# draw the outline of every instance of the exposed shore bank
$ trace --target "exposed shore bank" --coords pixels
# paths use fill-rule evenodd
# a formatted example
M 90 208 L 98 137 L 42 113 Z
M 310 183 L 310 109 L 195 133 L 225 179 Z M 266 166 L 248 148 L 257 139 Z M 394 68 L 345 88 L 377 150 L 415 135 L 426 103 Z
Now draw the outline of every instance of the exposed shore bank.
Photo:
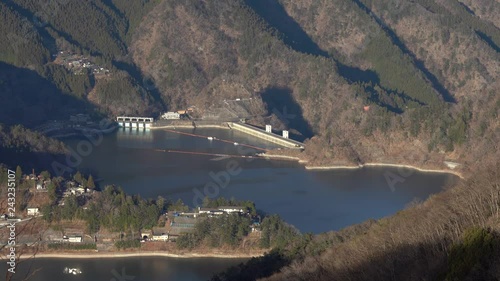
M 93 252 L 88 251 L 84 252 L 41 252 L 36 254 L 34 258 L 71 258 L 76 259 L 99 258 L 115 258 L 138 257 L 160 257 L 183 258 L 249 258 L 263 256 L 265 252 L 245 253 L 234 254 L 226 253 L 176 253 L 178 254 L 158 251 L 159 252 L 153 251 L 117 252 Z M 33 254 L 26 253 L 20 256 L 20 258 L 28 258 L 33 257 Z
M 361 164 L 357 166 L 353 165 L 354 166 L 346 166 L 342 165 L 332 166 L 305 166 L 305 169 L 310 170 L 323 170 L 346 169 L 360 169 L 366 167 L 388 167 L 403 168 L 412 169 L 420 172 L 431 173 L 437 173 L 452 174 L 464 179 L 464 176 L 460 172 L 452 170 L 446 169 L 429 169 L 421 168 L 416 166 L 403 164 L 399 164 L 377 163 L 364 163 L 366 164 Z
M 282 155 L 262 154 L 261 153 L 261 157 L 265 158 L 295 161 L 305 165 L 305 170 L 325 170 L 348 169 L 360 169 L 366 167 L 388 167 L 403 168 L 412 169 L 420 172 L 431 173 L 435 173 L 452 174 L 464 179 L 464 176 L 459 171 L 447 169 L 429 169 L 407 164 L 381 163 L 368 163 L 357 165 L 336 165 L 314 166 L 308 166 L 306 161 L 303 160 L 298 157 Z

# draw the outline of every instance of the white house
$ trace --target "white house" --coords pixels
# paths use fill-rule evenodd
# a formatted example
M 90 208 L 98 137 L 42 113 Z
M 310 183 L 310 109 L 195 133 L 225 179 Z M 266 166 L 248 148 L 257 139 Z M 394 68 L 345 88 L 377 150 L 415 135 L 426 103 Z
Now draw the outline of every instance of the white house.
M 224 214 L 224 211 L 219 209 L 209 208 L 202 208 L 198 207 L 198 213 L 201 214 L 216 215 L 220 215 Z
M 176 112 L 167 112 L 162 115 L 161 116 L 162 119 L 169 119 L 167 120 L 176 119 L 180 119 L 180 114 Z
M 73 243 L 79 243 L 83 242 L 83 237 L 81 236 L 68 236 L 67 239 L 68 237 L 68 242 Z
M 168 241 L 169 236 L 167 235 L 169 234 L 161 234 L 157 235 L 153 235 L 152 237 L 152 241 L 161 241 L 165 242 Z
M 86 189 L 80 186 L 78 187 L 74 187 L 69 189 L 70 193 L 74 195 L 80 195 L 86 192 Z
M 30 216 L 35 216 L 39 214 L 39 208 L 37 207 L 28 207 L 27 210 L 27 215 Z
M 248 212 L 246 207 L 236 206 L 220 206 L 218 209 L 227 213 L 246 213 Z
M 152 239 L 150 240 L 155 241 L 168 241 L 169 235 L 165 233 L 161 233 L 163 234 L 153 234 Z
M 261 231 L 260 226 L 256 225 L 254 225 L 254 224 L 250 226 L 252 234 L 253 233 L 259 232 Z

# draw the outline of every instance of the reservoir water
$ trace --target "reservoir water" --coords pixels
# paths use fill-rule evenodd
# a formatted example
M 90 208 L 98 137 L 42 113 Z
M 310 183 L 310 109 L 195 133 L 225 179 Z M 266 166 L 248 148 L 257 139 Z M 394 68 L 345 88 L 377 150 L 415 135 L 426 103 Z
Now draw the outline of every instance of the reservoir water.
M 396 168 L 379 167 L 348 170 L 309 171 L 296 162 L 245 158 L 229 158 L 217 156 L 178 153 L 182 151 L 236 155 L 244 154 L 250 149 L 216 140 L 211 141 L 206 138 L 200 138 L 159 130 L 144 131 L 133 129 L 121 129 L 114 134 L 108 135 L 98 144 L 92 147 L 87 156 L 82 156 L 82 163 L 78 166 L 79 170 L 89 173 L 100 180 L 99 185 L 114 184 L 121 186 L 127 193 L 140 195 L 147 198 L 155 198 L 160 195 L 175 201 L 180 198 L 187 204 L 193 207 L 200 203 L 204 196 L 214 197 L 219 196 L 254 201 L 258 209 L 266 213 L 278 214 L 301 231 L 317 233 L 334 230 L 370 219 L 376 219 L 393 214 L 402 209 L 413 200 L 425 200 L 429 195 L 440 191 L 446 185 L 457 180 L 457 177 L 445 174 L 427 173 L 406 170 L 402 172 Z M 182 131 L 224 139 L 229 139 L 240 144 L 251 144 L 258 147 L 271 148 L 276 146 L 238 131 L 219 129 L 195 129 Z M 77 151 L 81 139 L 66 140 L 68 145 Z M 391 186 L 386 178 L 396 174 L 400 180 Z M 174 150 L 177 152 L 163 152 L 157 150 Z
M 66 259 L 44 258 L 27 260 L 19 265 L 14 276 L 13 281 L 24 280 L 27 273 L 35 273 L 27 280 L 32 281 L 132 281 L 163 281 L 167 280 L 180 281 L 202 281 L 210 279 L 214 273 L 222 271 L 227 268 L 245 261 L 244 259 L 224 259 L 202 258 L 192 258 L 186 259 L 178 258 L 156 257 L 132 257 L 128 258 L 79 259 Z M 78 275 L 64 274 L 65 267 L 72 268 L 78 268 L 83 272 Z M 2 262 L 0 269 L 2 273 L 6 272 L 6 265 Z
M 215 137 L 211 142 L 206 137 L 200 138 L 160 130 L 140 131 L 133 129 L 120 129 L 89 148 L 85 139 L 66 139 L 66 143 L 76 151 L 83 151 L 78 169 L 99 179 L 99 185 L 115 184 L 120 186 L 128 193 L 154 198 L 160 195 L 175 201 L 180 198 L 193 207 L 201 202 L 201 196 L 219 196 L 254 201 L 258 209 L 266 213 L 278 214 L 301 231 L 317 233 L 338 229 L 370 219 L 375 219 L 394 214 L 413 200 L 425 200 L 429 195 L 441 191 L 445 186 L 457 181 L 457 177 L 445 174 L 424 173 L 393 168 L 368 168 L 349 170 L 308 171 L 296 162 L 246 158 L 233 158 L 212 154 L 244 155 L 250 153 L 249 149 L 243 150 L 241 145 L 234 145 L 233 142 L 251 144 L 258 147 L 271 148 L 276 146 L 251 136 L 230 130 L 210 129 L 183 130 L 183 132 Z M 245 260 L 231 259 L 181 259 L 158 257 L 142 258 L 133 257 L 110 259 L 37 259 L 20 266 L 14 280 L 21 280 L 29 265 L 33 269 L 40 269 L 30 280 L 36 281 L 55 280 L 117 280 L 154 281 L 158 280 L 199 281 L 209 279 L 212 275 Z M 62 274 L 65 266 L 82 268 L 83 274 L 79 275 Z M 392 185 L 387 180 L 387 176 L 399 176 L 399 181 Z M 216 139 L 231 139 L 229 144 Z M 4 273 L 5 264 L 1 264 L 0 269 Z M 202 154 L 185 154 L 189 151 Z

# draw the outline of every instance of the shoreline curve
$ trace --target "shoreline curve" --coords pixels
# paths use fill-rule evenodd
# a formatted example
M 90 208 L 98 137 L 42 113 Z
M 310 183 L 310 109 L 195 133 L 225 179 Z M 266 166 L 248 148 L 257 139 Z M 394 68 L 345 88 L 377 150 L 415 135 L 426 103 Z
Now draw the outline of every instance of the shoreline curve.
M 257 257 L 263 256 L 265 252 L 258 254 L 215 254 L 217 253 L 209 254 L 210 253 L 203 254 L 195 253 L 177 254 L 162 252 L 109 252 L 103 253 L 98 252 L 92 253 L 93 252 L 78 253 L 76 252 L 72 253 L 68 252 L 64 253 L 45 253 L 41 252 L 34 255 L 30 254 L 24 254 L 19 257 L 22 258 L 24 257 L 29 258 L 71 258 L 75 259 L 102 258 L 116 258 L 139 257 L 159 257 L 182 258 L 219 258 L 232 259 L 230 258 L 239 259 Z

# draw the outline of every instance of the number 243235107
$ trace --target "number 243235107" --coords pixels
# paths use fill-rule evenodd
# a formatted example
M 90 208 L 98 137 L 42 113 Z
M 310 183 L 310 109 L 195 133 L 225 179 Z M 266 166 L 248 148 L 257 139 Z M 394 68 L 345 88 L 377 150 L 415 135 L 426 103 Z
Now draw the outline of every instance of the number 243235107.
M 15 191 L 16 183 L 16 176 L 15 171 L 9 169 L 8 172 L 8 192 L 7 197 L 8 203 L 7 201 L 9 217 L 14 217 L 15 215 L 15 207 L 16 195 Z

